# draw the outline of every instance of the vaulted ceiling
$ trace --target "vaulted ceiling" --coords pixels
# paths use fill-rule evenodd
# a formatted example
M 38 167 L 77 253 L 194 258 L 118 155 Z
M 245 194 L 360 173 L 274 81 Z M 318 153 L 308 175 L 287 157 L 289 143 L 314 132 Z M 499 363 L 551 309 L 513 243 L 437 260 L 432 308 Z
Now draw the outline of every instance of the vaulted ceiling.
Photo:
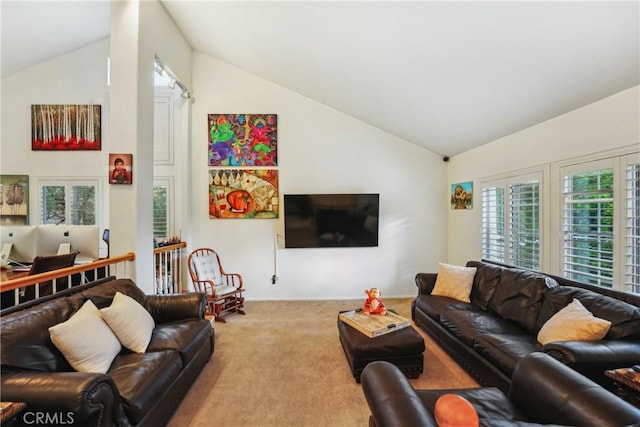
M 160 0 L 194 50 L 216 58 L 320 102 L 399 137 L 443 155 L 454 155 L 640 84 L 640 10 L 638 1 L 509 2 L 401 1 L 302 2 L 188 1 Z M 107 2 L 29 2 L 3 1 L 0 6 L 2 22 L 2 77 L 109 35 L 109 6 Z

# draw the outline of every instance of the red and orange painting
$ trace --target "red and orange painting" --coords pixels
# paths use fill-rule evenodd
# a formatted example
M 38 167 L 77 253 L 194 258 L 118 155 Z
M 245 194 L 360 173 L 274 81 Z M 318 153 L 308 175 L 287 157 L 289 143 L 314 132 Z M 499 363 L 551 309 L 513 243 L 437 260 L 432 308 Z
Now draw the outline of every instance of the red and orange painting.
M 101 105 L 31 105 L 32 134 L 32 151 L 47 150 L 51 151 L 70 150 L 101 150 Z
M 209 174 L 209 215 L 210 219 L 219 218 L 278 218 L 279 212 L 278 170 L 271 169 L 248 170 L 244 169 L 210 169 Z

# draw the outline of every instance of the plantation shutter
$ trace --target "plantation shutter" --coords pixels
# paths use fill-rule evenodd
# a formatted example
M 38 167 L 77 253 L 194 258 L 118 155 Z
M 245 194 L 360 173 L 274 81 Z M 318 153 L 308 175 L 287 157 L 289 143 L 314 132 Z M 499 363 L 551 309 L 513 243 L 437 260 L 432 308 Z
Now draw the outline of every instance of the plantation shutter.
M 625 242 L 625 269 L 624 280 L 625 290 L 636 293 L 640 293 L 640 163 L 632 163 L 627 165 L 626 172 L 625 192 L 626 196 L 626 228 L 625 233 L 626 237 Z
M 71 223 L 74 225 L 96 225 L 96 187 L 93 185 L 72 185 L 70 187 L 70 207 Z
M 160 239 L 163 238 L 168 237 L 169 231 L 169 226 L 168 211 L 167 207 L 169 202 L 169 188 L 165 185 L 153 185 L 153 237 Z
M 60 224 L 66 221 L 65 185 L 47 185 L 45 184 L 41 186 L 40 196 L 41 214 L 40 222 L 43 224 Z
M 517 182 L 509 185 L 510 197 L 509 196 L 510 218 L 509 243 L 509 264 L 535 270 L 540 270 L 540 184 L 538 179 L 528 182 Z
M 562 172 L 563 203 L 562 220 L 562 271 L 565 277 L 575 280 L 606 287 L 613 287 L 613 236 L 614 200 L 613 173 L 612 167 L 599 168 L 603 162 L 592 165 L 598 169 L 580 170 L 580 168 L 564 168 Z
M 98 225 L 98 211 L 97 206 L 98 200 L 98 181 L 78 181 L 74 180 L 58 181 L 41 180 L 39 183 L 40 191 L 40 224 L 47 224 Z
M 497 184 L 488 184 L 482 187 L 482 258 L 500 262 L 504 262 L 505 242 L 505 227 L 504 204 L 504 186 Z

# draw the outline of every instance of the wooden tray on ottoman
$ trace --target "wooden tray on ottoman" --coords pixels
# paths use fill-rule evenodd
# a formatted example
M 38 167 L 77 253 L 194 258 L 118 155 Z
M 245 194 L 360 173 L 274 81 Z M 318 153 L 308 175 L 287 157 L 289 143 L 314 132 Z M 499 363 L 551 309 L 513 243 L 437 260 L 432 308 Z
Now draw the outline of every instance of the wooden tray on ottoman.
M 390 311 L 385 315 L 366 315 L 360 310 L 352 310 L 339 313 L 339 319 L 371 338 L 377 337 L 385 334 L 394 332 L 402 328 L 411 326 L 409 320 Z
M 349 365 L 356 382 L 360 384 L 360 377 L 363 369 L 370 361 L 383 360 L 394 364 L 409 378 L 418 378 L 423 371 L 423 356 L 425 345 L 422 336 L 410 326 L 401 328 L 391 333 L 387 333 L 377 337 L 371 338 L 341 320 L 339 314 L 337 322 L 339 338 Z

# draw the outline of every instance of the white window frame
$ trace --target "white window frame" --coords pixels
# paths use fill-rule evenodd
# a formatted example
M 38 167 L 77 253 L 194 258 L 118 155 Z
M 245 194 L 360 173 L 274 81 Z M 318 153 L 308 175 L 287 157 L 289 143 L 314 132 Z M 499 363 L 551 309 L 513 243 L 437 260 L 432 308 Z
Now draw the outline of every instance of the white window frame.
M 640 171 L 640 153 L 626 155 L 621 158 L 621 165 L 623 176 L 621 180 L 620 190 L 622 195 L 621 200 L 624 212 L 621 216 L 623 222 L 622 229 L 623 238 L 619 239 L 620 261 L 620 282 L 623 289 L 627 291 L 640 294 L 640 202 L 637 197 L 640 190 L 640 183 L 630 181 L 628 175 L 630 166 L 635 165 L 637 171 Z M 634 279 L 630 278 L 634 275 Z
M 511 236 L 512 228 L 511 214 L 512 210 L 511 199 L 511 187 L 518 184 L 532 183 L 537 181 L 539 190 L 538 221 L 539 232 L 538 239 L 538 269 L 544 270 L 547 263 L 547 257 L 544 256 L 545 231 L 547 227 L 545 221 L 545 206 L 546 182 L 545 177 L 548 176 L 548 168 L 544 167 L 537 167 L 499 176 L 491 177 L 481 180 L 481 195 L 484 195 L 484 188 L 499 187 L 503 188 L 504 194 L 503 218 L 504 224 L 504 237 L 502 261 L 494 258 L 488 258 L 501 262 L 512 264 Z M 483 244 L 484 236 L 484 224 L 483 225 L 481 244 L 481 254 L 484 259 L 485 255 Z M 481 220 L 484 223 L 484 205 Z M 482 204 L 484 204 L 483 197 L 481 197 Z
M 103 177 L 37 177 L 37 184 L 38 191 L 37 196 L 37 224 L 43 224 L 42 200 L 43 194 L 43 188 L 46 186 L 61 186 L 65 187 L 65 224 L 71 224 L 70 196 L 71 197 L 70 187 L 75 186 L 91 186 L 95 187 L 95 211 L 96 225 L 102 227 L 102 206 L 104 194 L 102 185 Z
M 614 208 L 613 285 L 614 290 L 630 291 L 625 286 L 626 265 L 625 261 L 626 253 L 626 242 L 624 226 L 627 220 L 625 215 L 626 191 L 626 167 L 630 164 L 637 163 L 640 158 L 637 145 L 633 145 L 552 163 L 553 180 L 556 184 L 553 189 L 556 194 L 553 198 L 554 204 L 552 208 L 554 212 L 552 233 L 556 237 L 552 246 L 549 251 L 552 255 L 552 266 L 550 270 L 559 276 L 563 276 L 562 260 L 563 250 L 562 240 L 563 190 L 563 168 L 573 168 L 566 170 L 579 171 L 602 169 L 601 165 L 612 165 L 614 169 Z
M 170 237 L 176 234 L 175 229 L 175 212 L 174 193 L 175 195 L 174 186 L 174 176 L 167 176 L 165 177 L 154 177 L 153 186 L 163 186 L 167 188 L 167 206 L 166 210 L 167 220 L 167 232 L 168 236 L 165 237 Z M 155 220 L 155 213 L 153 213 L 154 217 Z

